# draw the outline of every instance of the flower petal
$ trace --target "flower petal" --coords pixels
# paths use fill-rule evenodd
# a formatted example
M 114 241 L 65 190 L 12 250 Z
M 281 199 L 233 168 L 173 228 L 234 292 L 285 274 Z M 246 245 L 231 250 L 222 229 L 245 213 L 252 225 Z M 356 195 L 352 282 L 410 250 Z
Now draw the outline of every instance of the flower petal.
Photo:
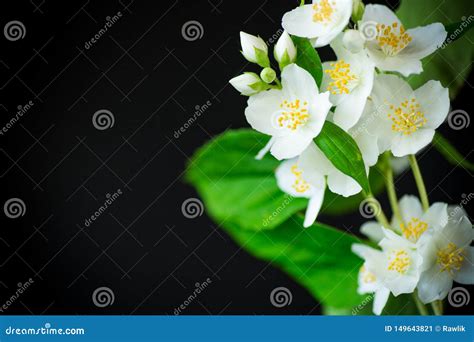
M 411 36 L 412 40 L 398 55 L 403 56 L 419 59 L 421 59 L 429 55 L 438 49 L 444 42 L 446 38 L 447 34 L 444 26 L 440 23 L 434 23 L 429 25 L 415 28 L 407 30 L 407 33 Z
M 311 136 L 296 134 L 298 133 L 290 133 L 289 135 L 281 137 L 276 137 L 275 141 L 270 150 L 272 155 L 279 160 L 293 158 L 299 156 L 309 145 L 313 141 Z
M 362 190 L 361 186 L 352 178 L 344 174 L 340 171 L 334 168 L 332 172 L 328 174 L 327 181 L 328 186 L 331 191 L 344 197 L 348 197 L 354 195 L 358 193 Z
M 296 175 L 292 171 L 292 166 L 297 166 L 298 162 L 297 158 L 292 158 L 294 159 L 289 159 L 282 162 L 278 167 L 275 172 L 278 187 L 284 192 L 294 197 L 299 197 L 308 198 L 312 195 L 311 188 L 304 192 L 299 192 L 295 190 L 294 186 L 296 179 Z M 303 179 L 305 179 L 303 174 Z
M 390 292 L 390 290 L 384 287 L 381 287 L 380 289 L 375 292 L 373 304 L 373 313 L 376 315 L 380 315 L 388 300 Z
M 290 64 L 284 68 L 281 75 L 282 81 L 283 93 L 285 97 L 288 97 L 287 100 L 303 99 L 307 101 L 319 93 L 318 88 L 314 79 L 310 73 L 296 64 Z
M 277 128 L 273 121 L 275 113 L 281 110 L 279 106 L 282 101 L 282 90 L 272 89 L 271 90 L 262 92 L 248 98 L 248 105 L 244 112 L 247 120 L 252 127 L 253 128 L 258 131 L 270 135 L 281 135 L 284 131 Z
M 324 198 L 324 188 L 323 188 L 311 197 L 308 204 L 303 225 L 306 228 L 312 225 L 315 221 L 322 205 Z
M 430 206 L 426 213 L 425 212 L 421 218 L 421 220 L 427 223 L 429 227 L 444 227 L 448 222 L 448 214 L 447 207 L 448 207 L 446 203 L 436 202 Z
M 474 284 L 474 246 L 470 246 L 466 248 L 465 255 L 465 259 L 460 270 L 454 274 L 454 280 L 461 284 Z
M 377 222 L 373 221 L 370 221 L 363 224 L 360 229 L 360 232 L 365 235 L 372 241 L 376 243 L 378 243 L 382 240 L 384 236 L 383 231 L 381 225 Z
M 391 150 L 394 156 L 398 157 L 402 157 L 411 154 L 415 154 L 428 145 L 432 141 L 435 131 L 432 129 L 423 129 L 423 128 L 409 135 L 405 135 L 401 133 L 396 136 L 392 141 Z
M 425 304 L 429 303 L 435 300 L 441 300 L 445 298 L 452 286 L 453 281 L 451 277 L 448 272 L 440 272 L 438 267 L 435 266 L 422 273 L 417 287 L 418 289 L 418 295 L 421 301 Z
M 301 37 L 312 38 L 320 36 L 325 34 L 329 32 L 329 27 L 321 23 L 317 23 L 313 21 L 313 10 L 312 5 L 303 5 L 305 6 L 300 6 L 284 14 L 282 21 L 282 27 L 289 33 Z
M 365 10 L 363 15 L 362 22 L 366 22 L 373 21 L 380 24 L 390 25 L 396 22 L 396 23 L 400 24 L 400 21 L 393 11 L 390 10 L 387 6 L 375 4 L 369 4 L 365 6 Z
M 419 103 L 427 121 L 424 127 L 435 129 L 439 127 L 444 121 L 448 115 L 450 103 L 449 96 L 449 92 L 447 88 L 443 88 L 440 82 L 431 80 L 426 83 L 422 86 L 414 91 L 414 94 Z

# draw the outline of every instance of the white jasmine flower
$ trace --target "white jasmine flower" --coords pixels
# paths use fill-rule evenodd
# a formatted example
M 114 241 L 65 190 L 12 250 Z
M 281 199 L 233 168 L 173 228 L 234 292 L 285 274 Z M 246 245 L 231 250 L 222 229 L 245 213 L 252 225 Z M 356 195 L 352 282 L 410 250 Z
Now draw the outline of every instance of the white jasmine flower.
M 353 53 L 344 47 L 341 34 L 330 44 L 336 54 L 337 61 L 323 63 L 323 79 L 321 88 L 330 92 L 330 100 L 336 107 L 334 114 L 334 123 L 346 130 L 354 126 L 360 118 L 364 109 L 367 99 L 372 90 L 374 79 L 375 68 L 373 63 L 362 50 L 357 53 Z
M 435 131 L 444 121 L 449 111 L 449 100 L 448 89 L 442 87 L 440 81 L 430 81 L 414 91 L 405 81 L 396 75 L 380 74 L 375 77 L 373 89 L 371 96 L 377 116 L 375 132 L 377 132 L 380 152 L 390 149 L 395 157 L 401 157 L 411 154 L 415 154 L 432 141 Z
M 352 0 L 313 0 L 312 4 L 298 7 L 284 15 L 282 21 L 283 28 L 289 33 L 300 37 L 304 37 L 312 39 L 313 46 L 318 47 L 328 45 L 348 24 L 352 11 Z
M 300 156 L 299 163 L 304 170 L 316 170 L 321 174 L 327 177 L 327 184 L 330 190 L 345 197 L 351 196 L 359 193 L 362 189 L 358 183 L 352 178 L 346 175 L 337 169 L 317 146 L 313 143 L 311 143 Z
M 308 206 L 305 214 L 304 227 L 308 227 L 314 223 L 321 207 L 324 198 L 325 186 L 325 181 L 324 176 L 318 173 L 314 168 L 304 169 L 300 168 L 297 158 L 293 158 L 282 162 L 276 171 L 276 178 L 279 188 L 286 193 L 294 197 L 298 197 L 309 198 Z
M 345 48 L 353 53 L 357 53 L 363 50 L 365 42 L 364 38 L 358 30 L 351 29 L 344 31 L 342 41 Z
M 283 31 L 274 48 L 274 56 L 277 61 L 282 69 L 287 65 L 293 63 L 296 59 L 297 51 L 295 46 L 291 38 L 287 32 Z
M 228 82 L 243 95 L 249 96 L 257 93 L 266 88 L 262 81 L 257 74 L 250 72 L 245 72 L 243 74 L 233 78 Z
M 292 158 L 301 154 L 316 136 L 320 133 L 331 105 L 328 92 L 320 93 L 313 77 L 305 70 L 295 64 L 290 64 L 282 70 L 282 89 L 273 89 L 259 93 L 250 97 L 245 113 L 248 122 L 256 130 L 273 137 L 263 152 L 269 150 L 279 160 Z
M 358 276 L 358 288 L 357 292 L 360 294 L 374 293 L 373 306 L 373 313 L 376 315 L 380 315 L 388 300 L 391 291 L 385 286 L 375 274 L 368 270 L 367 263 L 364 263 L 362 267 L 360 268 Z M 364 260 L 383 258 L 383 252 L 361 244 L 354 244 L 352 247 L 352 251 Z
M 365 11 L 359 26 L 361 33 L 366 39 L 366 50 L 375 63 L 377 68 L 387 71 L 394 71 L 399 72 L 405 76 L 412 74 L 419 74 L 422 70 L 421 59 L 431 54 L 442 45 L 446 38 L 447 33 L 444 27 L 441 23 L 434 23 L 426 26 L 410 29 L 406 29 L 397 17 L 387 6 L 381 5 L 372 5 L 370 4 L 365 7 Z
M 418 294 L 421 301 L 425 303 L 444 299 L 452 287 L 453 281 L 463 284 L 474 284 L 474 247 L 470 246 L 473 238 L 473 233 L 472 224 L 466 216 L 450 219 L 446 225 L 438 227 L 433 233 L 429 241 L 423 245 L 422 249 L 423 261 L 423 271 L 418 286 Z
M 243 56 L 250 62 L 258 64 L 263 67 L 269 67 L 268 48 L 266 44 L 262 38 L 255 36 L 251 35 L 241 31 L 240 36 L 242 51 Z

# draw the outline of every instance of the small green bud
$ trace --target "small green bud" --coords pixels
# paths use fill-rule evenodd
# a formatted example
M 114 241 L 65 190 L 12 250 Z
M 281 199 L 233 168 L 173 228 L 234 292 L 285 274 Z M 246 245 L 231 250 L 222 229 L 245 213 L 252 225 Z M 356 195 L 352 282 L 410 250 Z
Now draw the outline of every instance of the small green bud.
M 352 21 L 356 24 L 362 19 L 365 9 L 365 7 L 362 1 L 360 0 L 353 0 L 353 6 L 352 17 Z
M 260 76 L 263 81 L 269 84 L 273 82 L 274 81 L 276 77 L 276 73 L 272 68 L 268 67 L 266 67 L 261 71 Z

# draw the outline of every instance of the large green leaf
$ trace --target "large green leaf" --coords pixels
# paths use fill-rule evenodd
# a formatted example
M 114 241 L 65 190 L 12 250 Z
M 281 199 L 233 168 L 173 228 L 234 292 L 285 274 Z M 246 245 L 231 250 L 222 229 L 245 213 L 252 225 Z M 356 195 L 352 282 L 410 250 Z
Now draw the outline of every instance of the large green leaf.
M 292 36 L 292 39 L 296 47 L 297 51 L 297 57 L 295 63 L 306 70 L 312 75 L 316 82 L 318 87 L 320 87 L 322 81 L 323 73 L 322 64 L 319 56 L 316 50 L 307 38 Z
M 468 160 L 445 138 L 438 132 L 436 132 L 434 138 L 432 142 L 433 145 L 445 158 L 448 161 L 452 164 L 458 166 L 458 165 L 470 171 L 474 171 L 474 164 Z
M 351 252 L 351 245 L 356 242 L 360 242 L 358 238 L 348 233 L 318 223 L 306 229 L 302 225 L 302 219 L 299 215 L 295 215 L 285 222 L 272 230 L 251 231 L 242 229 L 234 224 L 224 223 L 223 227 L 237 242 L 241 246 L 252 255 L 271 262 L 293 277 L 295 281 L 303 285 L 320 303 L 337 308 L 351 308 L 360 303 L 364 297 L 357 294 L 357 274 L 363 261 Z
M 424 72 L 419 75 L 410 76 L 409 81 L 415 89 L 431 79 L 435 79 L 440 80 L 442 84 L 450 89 L 450 95 L 453 99 L 469 75 L 474 54 L 474 30 L 470 30 L 460 38 L 448 44 L 423 60 L 423 66 Z M 451 24 L 466 20 L 472 13 L 472 0 L 447 1 L 445 0 L 402 0 L 401 4 L 397 12 L 398 16 L 407 28 L 410 28 L 427 25 L 435 22 L 440 22 L 449 28 Z
M 314 140 L 316 144 L 337 169 L 343 173 L 355 179 L 361 186 L 365 192 L 370 193 L 370 187 L 367 175 L 365 169 L 365 165 L 360 151 L 354 139 L 342 129 L 336 125 L 328 121 L 326 121 L 319 135 Z
M 217 137 L 199 149 L 188 166 L 186 180 L 194 185 L 205 202 L 205 210 L 215 218 L 218 223 L 227 222 L 236 224 L 243 228 L 256 230 L 273 228 L 288 219 L 291 215 L 307 206 L 307 199 L 299 198 L 294 198 L 280 191 L 276 183 L 274 172 L 280 163 L 269 154 L 261 160 L 255 160 L 256 155 L 260 149 L 264 147 L 269 138 L 262 134 L 249 129 L 241 129 L 242 130 L 229 131 Z

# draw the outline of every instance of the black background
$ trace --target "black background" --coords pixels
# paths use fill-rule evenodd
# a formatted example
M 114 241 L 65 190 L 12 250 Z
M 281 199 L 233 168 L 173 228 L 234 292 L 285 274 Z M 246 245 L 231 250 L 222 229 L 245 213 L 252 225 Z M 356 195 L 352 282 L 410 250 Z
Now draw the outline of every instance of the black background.
M 12 42 L 0 37 L 1 121 L 2 126 L 13 117 L 17 107 L 33 101 L 34 105 L 8 132 L 1 136 L 1 204 L 13 197 L 21 198 L 26 204 L 26 214 L 17 220 L 0 215 L 0 292 L 1 304 L 15 292 L 18 284 L 33 278 L 35 282 L 5 313 L 12 314 L 171 314 L 192 292 L 196 283 L 211 278 L 212 284 L 183 313 L 190 314 L 318 314 L 320 306 L 307 292 L 279 270 L 246 254 L 206 216 L 191 220 L 182 216 L 181 205 L 185 199 L 196 196 L 194 189 L 183 183 L 181 177 L 186 163 L 197 147 L 229 128 L 247 127 L 243 113 L 246 100 L 227 84 L 229 79 L 245 70 L 256 70 L 241 57 L 238 32 L 242 30 L 268 39 L 280 29 L 280 17 L 299 1 L 221 1 L 217 0 L 177 1 L 35 1 L 2 1 L 0 27 L 12 20 L 20 20 L 27 27 L 24 39 Z M 430 149 L 422 154 L 420 162 L 432 201 L 440 200 L 455 204 L 472 191 L 472 175 L 460 167 L 453 168 L 435 151 Z M 454 131 L 445 124 L 440 130 L 471 160 L 472 140 L 469 130 Z M 279 309 L 271 305 L 268 294 L 277 286 L 289 287 L 293 295 L 292 305 Z M 106 195 L 120 188 L 123 193 L 99 219 L 87 228 L 83 223 L 104 201 Z M 112 306 L 97 308 L 91 300 L 92 292 L 101 285 L 111 288 L 116 296 Z M 93 128 L 92 115 L 99 109 L 111 110 L 115 119 L 114 127 L 103 131 Z M 320 217 L 322 221 L 350 229 L 358 227 L 365 220 L 357 214 L 341 217 Z M 202 38 L 195 41 L 184 40 L 180 28 L 189 20 L 199 20 L 204 30 Z M 179 139 L 172 136 L 193 114 L 195 109 L 209 101 L 212 105 Z M 86 50 L 85 45 L 104 25 L 107 17 L 120 11 L 123 15 L 93 46 Z M 471 113 L 472 81 L 468 81 L 453 106 Z M 400 194 L 414 191 L 415 185 L 409 172 L 399 176 L 396 187 Z M 328 48 L 319 51 L 324 61 L 332 56 Z

